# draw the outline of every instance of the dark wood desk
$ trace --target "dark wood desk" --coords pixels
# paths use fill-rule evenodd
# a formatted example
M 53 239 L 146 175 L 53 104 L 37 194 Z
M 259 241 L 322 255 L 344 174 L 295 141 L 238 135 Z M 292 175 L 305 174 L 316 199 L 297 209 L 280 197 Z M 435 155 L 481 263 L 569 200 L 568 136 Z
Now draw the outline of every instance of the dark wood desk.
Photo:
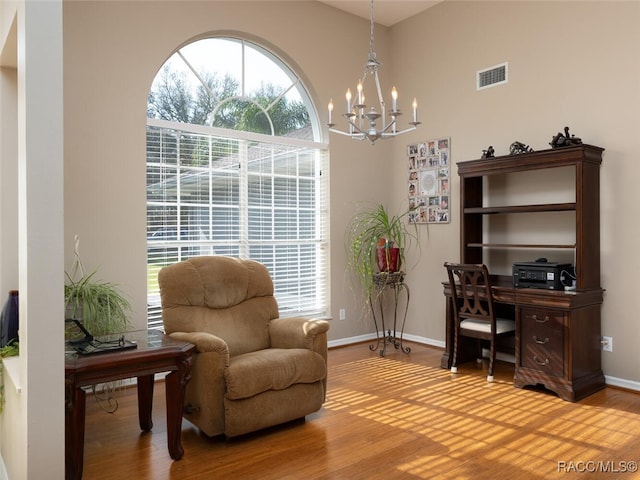
M 528 288 L 514 289 L 510 277 L 494 276 L 492 290 L 496 307 L 500 316 L 509 316 L 516 320 L 514 385 L 521 388 L 528 385 L 542 385 L 567 401 L 576 401 L 604 387 L 605 381 L 601 366 L 601 348 L 600 311 L 603 300 L 603 289 L 587 289 L 570 292 Z M 453 315 L 451 301 L 451 287 L 448 282 L 443 282 L 446 305 L 446 344 L 440 367 L 447 369 L 451 368 L 453 341 Z M 472 349 L 467 349 L 461 344 L 459 364 L 469 359 Z
M 83 466 L 86 392 L 82 387 L 129 378 L 137 377 L 139 424 L 142 431 L 150 431 L 153 425 L 151 414 L 155 373 L 170 372 L 165 379 L 168 447 L 170 457 L 178 461 L 183 455 L 181 440 L 182 415 L 185 387 L 189 380 L 192 362 L 193 344 L 173 340 L 157 330 L 130 332 L 125 335 L 125 339 L 137 342 L 137 349 L 111 353 L 104 353 L 88 356 L 79 356 L 75 354 L 68 354 L 65 363 L 65 414 L 66 480 L 82 479 Z

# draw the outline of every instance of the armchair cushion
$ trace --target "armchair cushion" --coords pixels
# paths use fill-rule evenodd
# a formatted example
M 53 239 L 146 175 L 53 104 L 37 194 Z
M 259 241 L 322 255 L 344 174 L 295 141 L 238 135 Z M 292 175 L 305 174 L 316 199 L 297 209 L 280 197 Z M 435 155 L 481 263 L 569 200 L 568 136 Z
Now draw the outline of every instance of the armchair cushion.
M 233 357 L 224 374 L 227 388 L 226 399 L 237 400 L 247 398 L 271 390 L 283 390 L 297 383 L 304 383 L 308 384 L 323 380 L 327 373 L 325 361 L 319 354 L 307 349 L 284 349 L 270 348 Z
M 483 332 L 489 334 L 491 333 L 491 323 L 489 322 L 477 319 L 465 319 L 460 322 L 460 328 L 462 329 L 471 330 L 479 332 Z M 496 334 L 501 334 L 515 330 L 515 321 L 510 319 L 496 318 Z

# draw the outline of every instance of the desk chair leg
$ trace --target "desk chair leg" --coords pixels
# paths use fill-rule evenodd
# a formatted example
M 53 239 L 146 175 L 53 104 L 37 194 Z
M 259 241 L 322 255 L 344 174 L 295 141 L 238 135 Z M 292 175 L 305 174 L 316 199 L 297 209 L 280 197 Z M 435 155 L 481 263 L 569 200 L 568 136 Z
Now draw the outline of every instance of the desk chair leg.
M 457 373 L 458 371 L 457 365 L 458 361 L 458 335 L 456 331 L 454 334 L 453 351 L 451 367 L 450 371 L 452 372 L 450 373 Z
M 481 339 L 476 339 L 475 344 L 476 342 L 476 363 L 481 364 L 483 360 L 483 343 Z
M 494 367 L 496 352 L 495 341 L 491 341 L 490 345 L 490 349 L 489 368 L 487 379 L 488 382 L 493 382 L 494 380 Z

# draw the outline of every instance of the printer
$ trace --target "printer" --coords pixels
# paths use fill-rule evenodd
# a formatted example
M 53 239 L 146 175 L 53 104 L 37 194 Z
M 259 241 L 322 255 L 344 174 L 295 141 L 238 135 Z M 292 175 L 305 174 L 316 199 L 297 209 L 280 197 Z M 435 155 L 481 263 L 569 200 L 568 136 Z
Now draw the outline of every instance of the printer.
M 573 265 L 569 264 L 549 262 L 544 259 L 539 259 L 533 262 L 526 262 L 514 263 L 512 267 L 513 279 L 513 284 L 514 288 L 535 288 L 551 290 L 563 290 L 567 287 L 572 286 L 575 275 L 575 269 Z

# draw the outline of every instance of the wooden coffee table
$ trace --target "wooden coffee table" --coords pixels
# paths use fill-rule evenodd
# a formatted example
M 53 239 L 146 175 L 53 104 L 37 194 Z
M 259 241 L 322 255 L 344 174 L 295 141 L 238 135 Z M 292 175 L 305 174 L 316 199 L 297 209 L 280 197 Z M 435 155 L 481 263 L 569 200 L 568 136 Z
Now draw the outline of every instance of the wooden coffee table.
M 190 378 L 194 345 L 186 342 L 174 340 L 157 330 L 126 332 L 125 339 L 137 342 L 138 347 L 132 350 L 83 356 L 68 353 L 65 362 L 65 420 L 66 424 L 65 433 L 66 450 L 65 467 L 67 480 L 82 479 L 84 447 L 86 393 L 83 387 L 134 377 L 137 379 L 139 422 L 142 431 L 151 431 L 153 424 L 151 415 L 154 383 L 154 373 L 170 372 L 165 378 L 168 451 L 172 459 L 179 460 L 183 454 L 181 439 L 182 416 L 185 388 Z

